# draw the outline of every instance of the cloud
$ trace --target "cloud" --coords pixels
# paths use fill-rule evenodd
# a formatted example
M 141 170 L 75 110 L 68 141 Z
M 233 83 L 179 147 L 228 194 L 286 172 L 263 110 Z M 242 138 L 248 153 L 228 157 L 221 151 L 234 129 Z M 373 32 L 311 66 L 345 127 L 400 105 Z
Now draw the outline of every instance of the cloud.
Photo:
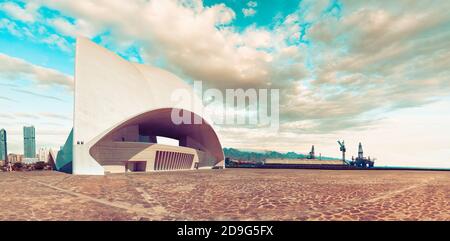
M 0 77 L 13 81 L 20 79 L 26 79 L 31 80 L 35 82 L 40 85 L 58 85 L 63 86 L 69 90 L 73 90 L 73 82 L 72 77 L 60 72 L 53 69 L 43 67 L 32 64 L 22 59 L 17 58 L 6 55 L 0 53 Z
M 39 115 L 45 118 L 49 118 L 63 120 L 72 120 L 72 118 L 65 115 L 55 113 L 47 112 L 41 112 L 43 113 L 39 113 Z
M 309 32 L 308 37 L 316 54 L 311 58 L 314 65 L 312 81 L 305 81 L 292 91 L 283 109 L 287 120 L 313 119 L 320 124 L 328 119 L 333 120 L 324 125 L 318 125 L 316 129 L 324 131 L 342 130 L 346 127 L 369 127 L 368 119 L 376 120 L 380 113 L 428 104 L 442 97 L 449 96 L 450 90 L 450 64 L 449 59 L 450 45 L 444 43 L 450 36 L 450 18 L 442 5 L 410 4 L 404 1 L 383 5 L 378 3 L 361 5 L 348 0 L 344 5 L 348 7 L 344 16 L 338 18 L 331 16 L 316 19 Z
M 6 13 L 7 17 L 0 19 L 0 29 L 6 30 L 10 34 L 20 39 L 25 39 L 28 41 L 39 43 L 44 43 L 68 53 L 72 53 L 72 45 L 69 41 L 58 34 L 54 33 L 53 29 L 68 34 L 68 31 L 71 31 L 69 23 L 64 25 L 60 19 L 49 21 L 47 17 L 41 15 L 40 10 L 41 6 L 39 1 L 31 1 L 23 4 L 23 6 L 13 2 L 4 3 L 0 4 L 0 10 Z M 76 24 L 78 28 L 83 29 L 84 24 L 77 21 Z M 79 33 L 87 35 L 87 31 L 83 31 Z
M 247 6 L 253 8 L 257 7 L 257 2 L 255 1 L 249 1 L 247 4 Z
M 37 11 L 38 6 L 36 3 L 32 3 L 32 2 L 25 5 L 25 7 L 21 7 L 21 6 L 13 2 L 6 2 L 0 4 L 0 10 L 2 10 L 12 17 L 16 19 L 18 19 L 24 22 L 31 22 L 35 21 L 36 9 Z
M 49 25 L 54 27 L 58 32 L 66 36 L 71 36 L 69 37 L 75 38 L 78 36 L 84 36 L 90 38 L 95 36 L 96 32 L 96 30 L 87 22 L 83 20 L 75 20 L 75 23 L 72 23 L 67 20 L 66 19 L 61 17 L 56 17 L 58 18 L 49 19 L 48 21 Z
M 2 100 L 12 102 L 18 102 L 15 100 L 7 97 L 1 96 L 0 96 L 0 100 Z
M 246 8 L 242 9 L 242 11 L 245 17 L 250 17 L 255 15 L 256 14 L 256 10 L 255 10 L 252 8 Z
M 296 132 L 297 127 L 309 133 L 334 132 L 351 128 L 370 128 L 380 118 L 380 113 L 427 104 L 449 93 L 449 46 L 447 41 L 450 36 L 448 16 L 448 1 L 441 1 L 432 5 L 426 3 L 405 1 L 401 0 L 382 4 L 376 1 L 365 2 L 352 0 L 338 1 L 301 1 L 299 7 L 287 15 L 274 19 L 270 27 L 251 25 L 239 30 L 232 25 L 237 14 L 224 3 L 206 7 L 201 1 L 129 1 L 126 5 L 116 1 L 67 1 L 45 1 L 41 4 L 62 14 L 42 22 L 55 28 L 61 35 L 73 37 L 80 34 L 101 39 L 101 43 L 111 48 L 122 50 L 134 45 L 145 63 L 164 63 L 164 67 L 189 80 L 203 80 L 205 85 L 222 89 L 229 88 L 281 88 L 281 118 L 283 131 Z M 246 8 L 255 10 L 257 3 L 252 1 L 247 3 Z M 55 38 L 51 42 L 59 43 L 64 48 L 64 41 L 60 42 Z
M 39 116 L 38 116 L 34 114 L 22 112 L 17 112 L 19 113 L 14 113 L 14 116 L 17 118 L 35 119 L 39 119 Z
M 44 98 L 52 100 L 56 100 L 59 101 L 64 102 L 64 100 L 60 98 L 51 95 L 47 95 L 34 92 L 25 90 L 17 89 L 13 89 L 13 91 L 14 91 L 25 94 L 30 95 L 35 97 Z
M 249 8 L 243 8 L 242 11 L 245 17 L 250 17 L 255 15 L 256 14 L 256 10 L 255 9 L 257 6 L 257 2 L 253 1 L 249 1 L 247 4 L 247 7 Z
M 5 119 L 14 119 L 15 117 L 15 116 L 9 113 L 2 113 L 1 115 L 0 113 L 0 118 Z
M 97 33 L 108 32 L 110 36 L 101 39 L 108 40 L 108 46 L 129 46 L 136 44 L 141 46 L 140 53 L 146 62 L 161 62 L 168 63 L 165 67 L 187 78 L 201 80 L 212 86 L 223 88 L 239 85 L 243 87 L 266 86 L 271 82 L 285 82 L 291 79 L 273 80 L 274 76 L 279 77 L 288 72 L 297 72 L 288 69 L 297 69 L 296 65 L 286 65 L 281 68 L 273 61 L 279 59 L 279 55 L 288 47 L 284 39 L 263 29 L 250 28 L 242 34 L 229 24 L 235 19 L 235 12 L 224 4 L 217 4 L 206 8 L 201 1 L 131 1 L 124 6 L 113 1 L 86 1 L 82 2 L 72 1 L 43 1 L 46 6 L 59 11 L 75 19 L 76 23 L 83 22 Z M 69 24 L 56 19 L 49 21 L 62 26 Z M 258 36 L 264 36 L 262 41 L 257 40 L 251 32 L 262 33 Z M 72 24 L 68 29 L 74 27 L 81 32 L 82 28 Z M 66 35 L 77 30 L 67 30 Z M 263 50 L 260 45 L 265 45 Z
M 41 41 L 50 45 L 54 45 L 57 46 L 60 50 L 71 53 L 72 50 L 70 46 L 70 45 L 66 39 L 56 34 L 50 34 L 50 35 L 41 39 Z
M 9 87 L 18 87 L 20 86 L 16 84 L 6 83 L 1 83 L 0 81 L 0 86 Z
M 8 19 L 4 18 L 5 19 L 0 19 L 0 29 L 4 29 L 8 31 L 11 35 L 13 35 L 17 37 L 23 37 L 23 34 L 19 27 L 18 27 L 16 23 L 13 22 Z

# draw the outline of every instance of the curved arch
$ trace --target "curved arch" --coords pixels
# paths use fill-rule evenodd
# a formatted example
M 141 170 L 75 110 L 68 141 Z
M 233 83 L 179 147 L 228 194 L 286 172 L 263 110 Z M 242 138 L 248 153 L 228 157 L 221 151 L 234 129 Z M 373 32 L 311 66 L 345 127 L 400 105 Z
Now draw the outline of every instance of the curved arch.
M 206 153 L 210 156 L 214 156 L 214 165 L 225 159 L 220 142 L 216 133 L 210 124 L 198 115 L 192 112 L 183 109 L 169 108 L 161 108 L 143 113 L 124 121 L 111 129 L 101 137 L 98 140 L 89 150 L 91 156 L 95 159 L 95 152 L 99 145 L 109 142 L 139 142 L 139 136 L 153 137 L 160 136 L 176 139 L 180 141 L 180 146 L 194 149 Z M 191 118 L 201 118 L 201 124 L 176 124 L 172 121 L 171 116 L 172 111 L 185 111 L 189 114 Z M 156 145 L 156 138 L 150 138 L 154 142 Z

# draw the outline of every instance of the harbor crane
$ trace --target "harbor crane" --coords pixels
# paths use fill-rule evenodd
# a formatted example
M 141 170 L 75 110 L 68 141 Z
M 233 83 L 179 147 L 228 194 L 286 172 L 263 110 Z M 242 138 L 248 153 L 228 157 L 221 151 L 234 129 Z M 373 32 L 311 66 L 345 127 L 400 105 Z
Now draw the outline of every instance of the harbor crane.
M 345 156 L 346 149 L 345 144 L 343 139 L 342 142 L 338 140 L 339 141 L 337 141 L 340 146 L 340 150 L 342 153 L 342 159 L 343 163 L 346 163 Z

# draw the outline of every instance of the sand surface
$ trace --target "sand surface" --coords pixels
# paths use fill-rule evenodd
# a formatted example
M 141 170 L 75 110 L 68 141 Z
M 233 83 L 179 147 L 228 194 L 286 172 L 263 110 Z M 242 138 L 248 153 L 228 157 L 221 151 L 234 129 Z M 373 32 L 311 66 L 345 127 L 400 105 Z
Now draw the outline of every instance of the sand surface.
M 0 173 L 0 202 L 3 206 L 0 210 L 0 220 L 450 220 L 450 172 L 428 171 L 404 171 L 306 170 L 233 169 L 209 170 L 129 174 L 112 174 L 104 176 L 77 176 L 48 171 Z

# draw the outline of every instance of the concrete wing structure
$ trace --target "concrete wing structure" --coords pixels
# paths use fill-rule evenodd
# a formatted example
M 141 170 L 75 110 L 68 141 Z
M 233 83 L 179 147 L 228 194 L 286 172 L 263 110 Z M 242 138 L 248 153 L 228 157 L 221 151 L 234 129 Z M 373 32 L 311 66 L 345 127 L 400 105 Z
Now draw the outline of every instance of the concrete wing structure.
M 64 166 L 72 161 L 73 174 L 81 174 L 102 175 L 106 172 L 149 171 L 203 168 L 211 168 L 216 164 L 224 159 L 222 148 L 217 135 L 210 124 L 201 114 L 203 108 L 201 100 L 194 94 L 191 87 L 173 74 L 158 68 L 129 62 L 85 38 L 77 38 L 76 51 L 75 78 L 74 128 L 66 143 L 74 149 L 63 147 L 64 155 L 58 155 L 58 162 L 63 164 L 55 166 Z M 178 116 L 183 114 L 202 120 L 200 124 L 186 122 L 179 124 L 172 121 L 172 115 Z M 157 143 L 157 136 L 173 138 L 179 140 L 179 146 L 170 146 Z M 190 102 L 172 98 L 175 91 L 186 94 L 191 97 Z

